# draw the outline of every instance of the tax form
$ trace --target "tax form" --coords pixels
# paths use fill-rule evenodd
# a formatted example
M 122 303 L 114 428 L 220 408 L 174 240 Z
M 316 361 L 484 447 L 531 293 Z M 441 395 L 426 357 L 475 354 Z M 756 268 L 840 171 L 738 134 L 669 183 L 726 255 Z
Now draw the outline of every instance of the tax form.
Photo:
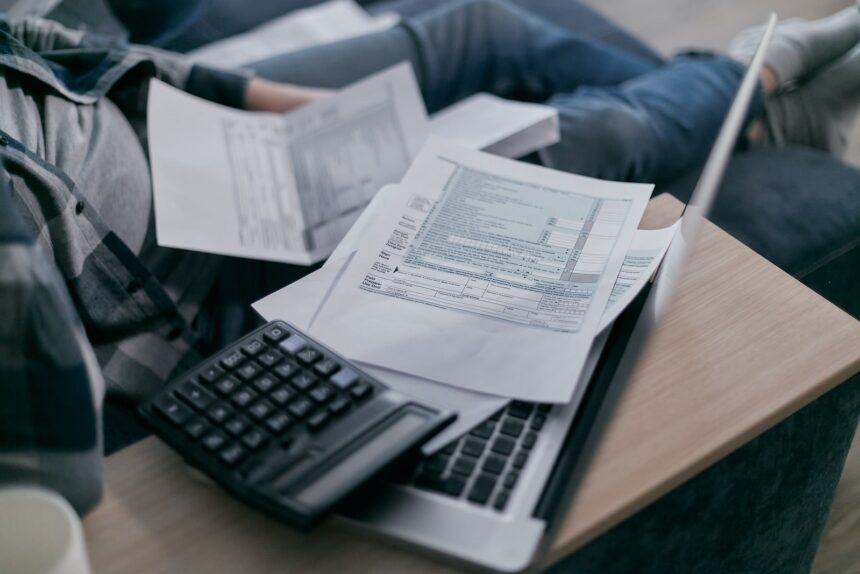
M 431 138 L 416 159 L 391 201 L 383 209 L 378 225 L 388 232 L 384 239 L 373 244 L 363 243 L 310 328 L 311 333 L 358 361 L 474 391 L 539 402 L 566 402 L 570 399 L 626 253 L 653 187 L 646 185 L 604 182 L 502 159 Z
M 246 112 L 210 103 L 154 80 L 150 84 L 148 125 L 157 239 L 160 245 L 226 255 L 310 265 L 328 256 L 376 192 L 384 185 L 400 180 L 428 133 L 427 114 L 410 64 L 401 64 L 361 81 L 329 97 L 285 114 Z

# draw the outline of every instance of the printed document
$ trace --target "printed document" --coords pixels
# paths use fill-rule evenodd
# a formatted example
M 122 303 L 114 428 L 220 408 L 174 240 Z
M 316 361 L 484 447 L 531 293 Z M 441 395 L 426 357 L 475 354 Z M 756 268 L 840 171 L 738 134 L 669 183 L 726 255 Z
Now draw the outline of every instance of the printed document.
M 284 115 L 239 111 L 196 98 L 155 80 L 151 82 L 149 98 L 149 137 L 157 237 L 160 245 L 220 254 L 310 265 L 328 256 L 376 192 L 386 184 L 399 181 L 428 134 L 426 111 L 410 64 L 401 64 L 368 78 L 329 97 Z
M 624 258 L 652 190 L 652 186 L 599 181 L 495 157 L 431 138 L 410 168 L 397 192 L 383 210 L 378 224 L 388 235 L 374 244 L 363 243 L 309 330 L 354 360 L 475 391 L 538 402 L 567 402 L 577 381 Z
M 399 17 L 392 12 L 373 17 L 353 0 L 333 0 L 318 5 L 292 12 L 242 34 L 211 43 L 189 53 L 193 61 L 215 67 L 228 68 L 240 67 L 278 55 L 296 51 L 317 45 L 389 29 L 399 21 Z
M 601 319 L 599 330 L 603 330 L 610 325 L 633 300 L 656 272 L 680 225 L 680 221 L 667 228 L 655 230 L 638 230 L 628 251 L 614 285 L 608 302 Z
M 557 143 L 560 139 L 558 111 L 550 106 L 506 100 L 486 93 L 478 93 L 430 116 L 430 134 L 455 142 L 465 147 L 515 159 Z

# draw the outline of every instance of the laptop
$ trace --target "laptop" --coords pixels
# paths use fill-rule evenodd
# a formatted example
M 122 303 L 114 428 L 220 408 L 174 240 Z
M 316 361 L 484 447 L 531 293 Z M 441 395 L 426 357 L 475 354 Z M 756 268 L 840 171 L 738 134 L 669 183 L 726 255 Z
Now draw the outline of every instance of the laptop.
M 565 513 L 601 428 L 600 419 L 607 416 L 615 397 L 631 373 L 648 337 L 665 314 L 714 200 L 755 91 L 766 51 L 776 26 L 776 15 L 771 16 L 760 44 L 737 93 L 696 188 L 682 216 L 681 227 L 653 281 L 606 332 L 598 337 L 574 399 L 564 406 L 514 402 L 435 455 L 405 464 L 366 488 L 373 491 L 351 497 L 349 504 L 338 511 L 349 523 L 471 566 L 502 572 L 517 572 L 541 564 Z

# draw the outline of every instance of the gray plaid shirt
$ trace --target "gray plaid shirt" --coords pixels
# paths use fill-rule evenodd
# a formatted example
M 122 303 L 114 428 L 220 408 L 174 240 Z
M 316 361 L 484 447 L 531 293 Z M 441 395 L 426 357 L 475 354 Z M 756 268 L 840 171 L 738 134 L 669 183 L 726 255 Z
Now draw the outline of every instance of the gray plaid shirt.
M 20 142 L 12 134 L 26 132 L 15 122 L 38 122 L 70 112 L 70 107 L 89 106 L 108 96 L 139 131 L 145 114 L 148 80 L 155 77 L 202 97 L 237 107 L 242 105 L 247 80 L 244 76 L 193 66 L 183 57 L 151 48 L 132 46 L 68 30 L 49 21 L 31 20 L 13 24 L 0 20 L 0 157 L 3 163 L 0 209 L 0 379 L 0 479 L 13 478 L 56 486 L 82 511 L 92 505 L 94 489 L 80 486 L 99 474 L 100 443 L 97 420 L 104 389 L 134 400 L 153 392 L 170 375 L 198 358 L 193 349 L 195 337 L 169 290 L 126 244 L 107 226 L 76 181 L 45 154 L 53 142 L 45 138 L 75 137 L 75 133 L 40 133 L 36 141 Z M 38 108 L 40 117 L 21 117 L 20 109 Z M 74 122 L 64 123 L 65 129 L 74 129 Z M 101 369 L 95 367 L 93 348 Z

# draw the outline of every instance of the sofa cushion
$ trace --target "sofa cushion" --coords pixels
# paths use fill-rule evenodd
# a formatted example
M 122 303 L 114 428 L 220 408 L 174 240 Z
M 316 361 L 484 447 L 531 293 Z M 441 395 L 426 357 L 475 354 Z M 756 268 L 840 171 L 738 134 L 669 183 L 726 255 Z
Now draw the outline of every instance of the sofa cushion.
M 710 217 L 712 221 L 781 268 L 799 279 L 860 319 L 860 171 L 820 151 L 801 148 L 779 149 L 758 149 L 735 154 L 729 168 Z M 669 192 L 683 201 L 689 200 L 699 174 L 697 170 L 667 185 L 658 186 L 658 192 Z

